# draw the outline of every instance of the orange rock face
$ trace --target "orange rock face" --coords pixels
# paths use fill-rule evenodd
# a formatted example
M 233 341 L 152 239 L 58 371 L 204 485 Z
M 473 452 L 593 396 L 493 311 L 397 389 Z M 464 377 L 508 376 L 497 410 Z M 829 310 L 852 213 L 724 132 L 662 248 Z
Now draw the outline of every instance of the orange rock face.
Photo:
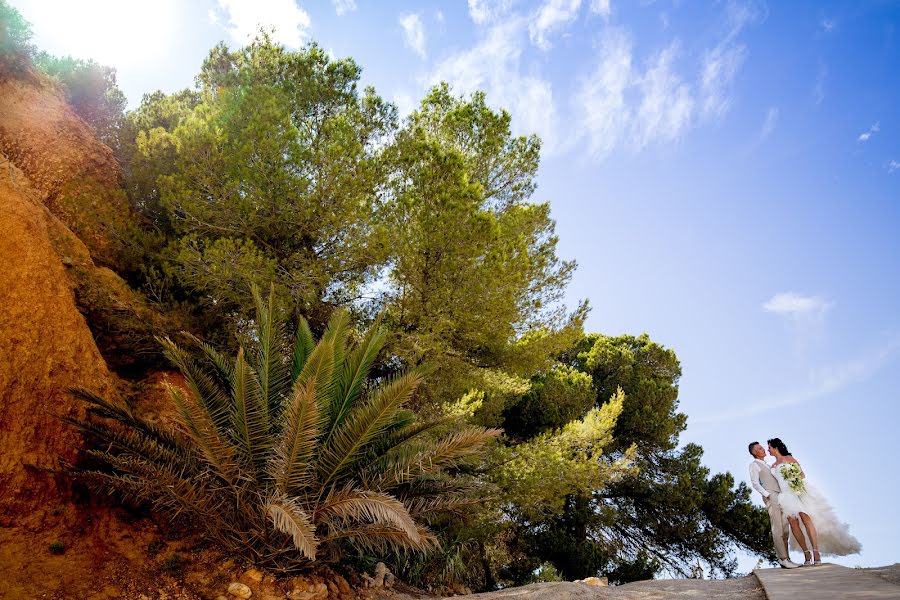
M 4 160 L 0 165 L 0 258 L 4 264 L 0 271 L 0 525 L 24 525 L 39 527 L 42 515 L 68 496 L 67 485 L 57 486 L 58 458 L 73 460 L 81 444 L 80 437 L 57 417 L 79 415 L 82 407 L 65 392 L 69 386 L 81 386 L 106 395 L 115 394 L 114 380 L 99 352 L 87 324 L 77 308 L 63 262 L 51 242 L 52 235 L 63 235 L 64 226 L 40 203 L 20 172 Z M 69 234 L 74 247 L 80 243 Z

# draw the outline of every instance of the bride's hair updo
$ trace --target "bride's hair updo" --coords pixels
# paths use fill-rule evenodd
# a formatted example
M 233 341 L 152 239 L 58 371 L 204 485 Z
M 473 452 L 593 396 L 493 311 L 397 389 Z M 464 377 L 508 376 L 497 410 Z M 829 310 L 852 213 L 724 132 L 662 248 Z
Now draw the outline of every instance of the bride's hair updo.
M 778 438 L 773 438 L 766 441 L 770 446 L 778 450 L 782 456 L 791 456 L 791 454 L 788 450 L 785 444 Z

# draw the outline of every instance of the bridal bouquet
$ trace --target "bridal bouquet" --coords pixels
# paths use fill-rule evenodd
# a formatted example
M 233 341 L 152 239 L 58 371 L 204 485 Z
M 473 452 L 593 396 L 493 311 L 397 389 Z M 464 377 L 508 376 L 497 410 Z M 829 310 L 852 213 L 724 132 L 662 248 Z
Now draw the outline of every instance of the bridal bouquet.
M 794 493 L 799 494 L 803 493 L 805 490 L 805 485 L 800 466 L 795 463 L 788 463 L 781 466 L 780 469 L 782 477 L 788 482 L 789 486 Z

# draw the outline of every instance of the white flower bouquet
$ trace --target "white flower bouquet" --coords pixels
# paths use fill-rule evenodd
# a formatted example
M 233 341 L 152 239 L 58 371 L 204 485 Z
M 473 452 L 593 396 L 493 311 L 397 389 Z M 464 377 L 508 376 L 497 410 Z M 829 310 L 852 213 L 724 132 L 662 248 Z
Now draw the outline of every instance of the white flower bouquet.
M 802 471 L 799 465 L 795 463 L 787 463 L 780 466 L 780 471 L 782 476 L 788 483 L 790 488 L 794 493 L 799 495 L 805 491 L 805 485 Z

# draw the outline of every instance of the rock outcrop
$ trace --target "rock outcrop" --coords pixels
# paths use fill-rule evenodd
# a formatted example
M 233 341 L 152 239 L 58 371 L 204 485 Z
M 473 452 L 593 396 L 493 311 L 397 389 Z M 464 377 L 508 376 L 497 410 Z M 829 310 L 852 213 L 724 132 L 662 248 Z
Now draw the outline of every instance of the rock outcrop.
M 40 74 L 30 70 L 15 76 L 0 71 L 0 306 L 0 526 L 19 526 L 35 531 L 45 528 L 45 516 L 70 497 L 70 485 L 57 475 L 60 459 L 74 461 L 82 445 L 79 435 L 57 417 L 80 417 L 84 408 L 66 392 L 69 387 L 82 387 L 111 398 L 124 388 L 114 372 L 136 372 L 135 361 L 144 369 L 160 354 L 152 335 L 166 331 L 166 319 L 157 313 L 109 267 L 121 266 L 122 240 L 119 234 L 138 223 L 120 186 L 121 173 L 110 150 L 94 138 L 91 128 L 74 113 L 56 87 Z
M 74 460 L 81 445 L 80 437 L 57 417 L 82 415 L 82 408 L 67 393 L 67 388 L 77 385 L 105 395 L 115 394 L 116 383 L 98 349 L 88 325 L 76 305 L 74 293 L 62 258 L 57 252 L 53 239 L 63 240 L 74 250 L 87 254 L 86 248 L 40 201 L 20 170 L 4 159 L 0 159 L 0 255 L 3 265 L 0 269 L 0 525 L 40 528 L 44 514 L 69 496 L 67 485 L 59 486 L 55 472 L 60 458 Z

